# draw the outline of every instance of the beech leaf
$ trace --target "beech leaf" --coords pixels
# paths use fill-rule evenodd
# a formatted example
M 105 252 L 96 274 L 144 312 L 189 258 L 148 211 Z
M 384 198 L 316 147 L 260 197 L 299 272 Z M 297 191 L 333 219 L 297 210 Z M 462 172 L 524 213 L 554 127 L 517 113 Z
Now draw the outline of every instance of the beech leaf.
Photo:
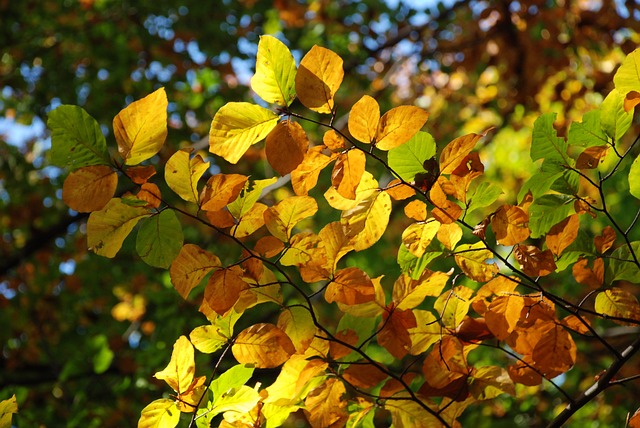
M 171 280 L 178 293 L 186 300 L 191 290 L 198 285 L 207 274 L 212 270 L 221 266 L 219 258 L 196 245 L 192 244 L 185 244 L 182 248 L 177 256 L 171 264 L 170 273 Z
M 198 203 L 199 198 L 199 194 L 197 186 L 199 180 L 209 167 L 210 163 L 204 161 L 200 155 L 197 155 L 192 158 L 190 156 L 192 149 L 182 149 L 173 154 L 167 162 L 165 168 L 165 179 L 168 186 L 179 196 L 187 202 L 191 202 Z
M 118 178 L 117 174 L 110 166 L 102 165 L 93 165 L 80 168 L 72 172 L 65 180 L 63 185 L 62 198 L 65 203 L 71 208 L 79 212 L 88 212 L 97 211 L 103 209 L 115 193 L 118 182 Z
M 260 323 L 251 326 L 239 333 L 232 347 L 233 354 L 237 361 L 243 364 L 253 364 L 258 368 L 273 368 L 279 366 L 285 362 L 289 357 L 295 353 L 295 348 L 291 340 L 284 331 L 272 324 L 264 323 Z
M 372 97 L 368 95 L 364 95 L 361 99 L 352 106 L 348 121 L 348 128 L 351 135 L 356 139 L 364 143 L 371 143 L 375 141 L 378 125 L 380 118 L 380 108 L 377 101 Z
M 87 223 L 87 244 L 89 249 L 100 255 L 110 258 L 114 257 L 120 249 L 124 240 L 140 220 L 149 216 L 148 210 L 144 208 L 131 206 L 124 204 L 120 198 L 112 198 L 102 210 L 92 212 Z
M 329 49 L 314 45 L 310 51 L 302 58 L 295 80 L 296 93 L 301 103 L 308 108 L 319 113 L 332 113 L 334 106 L 334 97 L 342 82 L 344 76 L 343 61 L 341 57 Z
M 429 113 L 419 107 L 413 106 L 398 106 L 388 111 L 380 118 L 376 135 L 376 147 L 382 150 L 390 150 L 406 143 L 423 127 L 429 117 Z
M 255 93 L 268 103 L 274 103 L 284 107 L 290 105 L 295 97 L 295 85 L 296 67 L 294 58 L 287 46 L 275 37 L 263 34 L 260 38 L 256 60 L 256 73 L 251 79 L 251 87 Z
M 182 225 L 176 216 L 175 212 L 170 209 L 165 209 L 159 214 L 148 218 L 141 222 L 136 241 L 136 249 L 143 261 L 152 266 L 163 268 L 169 268 L 172 262 L 181 250 L 183 243 L 183 236 Z
M 281 176 L 288 174 L 295 169 L 301 164 L 308 149 L 309 143 L 306 133 L 299 123 L 287 120 L 281 122 L 267 135 L 265 152 L 269 163 Z

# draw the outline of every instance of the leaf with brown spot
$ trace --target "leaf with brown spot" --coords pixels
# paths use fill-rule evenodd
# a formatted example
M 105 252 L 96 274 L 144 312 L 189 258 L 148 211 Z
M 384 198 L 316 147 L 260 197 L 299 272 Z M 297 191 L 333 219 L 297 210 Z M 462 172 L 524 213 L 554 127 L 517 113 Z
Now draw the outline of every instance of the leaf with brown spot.
M 304 412 L 312 428 L 323 428 L 344 426 L 348 418 L 347 402 L 343 397 L 346 393 L 345 385 L 339 379 L 333 378 L 329 378 L 311 391 L 305 399 L 305 408 Z
M 425 221 L 427 218 L 427 205 L 423 202 L 418 200 L 414 200 L 405 205 L 404 212 L 406 216 L 413 219 L 417 221 Z
M 587 147 L 578 157 L 576 164 L 576 169 L 593 169 L 597 168 L 600 163 L 604 161 L 608 152 L 609 146 L 605 145 L 603 146 L 595 146 Z
M 482 135 L 471 133 L 457 138 L 453 140 L 445 147 L 441 153 L 439 162 L 441 174 L 451 174 L 460 164 L 465 157 L 471 152 Z
M 237 361 L 242 364 L 253 364 L 258 368 L 273 368 L 279 366 L 289 359 L 295 352 L 295 348 L 291 340 L 286 333 L 273 324 L 263 323 L 258 323 L 247 328 L 239 333 L 232 347 L 232 352 Z
M 514 247 L 514 254 L 516 259 L 520 264 L 524 273 L 532 277 L 545 276 L 555 272 L 557 268 L 552 252 L 548 250 L 543 251 L 534 246 L 518 245 Z
M 238 197 L 243 189 L 248 179 L 247 176 L 236 174 L 216 174 L 208 180 L 200 195 L 200 206 L 203 211 L 217 211 L 221 210 Z
M 454 257 L 456 263 L 469 278 L 477 282 L 486 282 L 492 279 L 498 273 L 499 269 L 495 263 L 487 264 L 486 261 L 494 258 L 493 253 L 486 248 L 484 242 L 479 242 L 475 244 L 464 244 L 457 247 Z

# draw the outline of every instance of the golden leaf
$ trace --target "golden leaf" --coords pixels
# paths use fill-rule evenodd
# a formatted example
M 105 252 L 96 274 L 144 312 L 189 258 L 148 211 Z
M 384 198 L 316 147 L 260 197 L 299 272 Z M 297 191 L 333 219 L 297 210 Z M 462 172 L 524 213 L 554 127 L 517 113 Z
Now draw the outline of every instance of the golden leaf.
M 342 82 L 344 76 L 343 61 L 340 56 L 328 49 L 314 45 L 310 51 L 304 56 L 300 63 L 295 81 L 296 93 L 301 103 L 306 107 L 314 111 L 321 113 L 332 113 L 334 106 L 334 97 Z
M 357 305 L 375 300 L 375 290 L 372 281 L 366 273 L 357 267 L 350 267 L 337 272 L 334 278 L 328 285 L 325 292 L 325 298 L 328 303 L 339 302 L 348 305 Z
M 121 199 L 117 198 L 112 198 L 102 210 L 92 212 L 87 223 L 87 244 L 90 250 L 105 257 L 112 258 L 115 256 L 121 247 L 124 240 L 141 219 L 149 216 L 148 210 L 144 208 L 130 206 L 123 203 Z
M 190 159 L 191 149 L 183 149 L 176 152 L 166 163 L 164 176 L 167 184 L 176 194 L 186 201 L 197 203 L 199 198 L 197 186 L 199 180 L 209 167 L 210 163 L 204 161 L 199 154 Z
M 324 146 L 315 146 L 308 150 L 303 160 L 296 169 L 291 172 L 291 180 L 294 191 L 296 195 L 307 195 L 309 191 L 314 188 L 317 183 L 320 172 L 336 158 L 337 154 L 332 153 L 331 156 L 323 155 Z
M 309 146 L 309 141 L 305 131 L 299 123 L 288 120 L 277 123 L 279 124 L 267 135 L 265 151 L 269 163 L 279 175 L 283 176 L 288 174 L 299 166 L 303 161 Z
M 376 135 L 376 147 L 382 150 L 390 150 L 403 144 L 410 140 L 424 125 L 429 117 L 429 113 L 419 107 L 411 106 L 398 106 L 388 111 L 380 118 Z
M 191 343 L 186 336 L 180 336 L 174 344 L 170 362 L 166 368 L 159 372 L 155 373 L 154 377 L 161 380 L 165 380 L 170 387 L 179 394 L 188 390 L 192 383 L 195 372 L 194 350 Z
M 102 165 L 95 165 L 80 168 L 72 172 L 65 180 L 63 185 L 62 198 L 66 205 L 72 209 L 79 212 L 88 212 L 97 211 L 103 209 L 113 196 L 116 190 L 118 182 L 118 178 L 117 174 L 110 166 Z
M 312 216 L 317 212 L 318 208 L 317 202 L 312 197 L 306 196 L 294 196 L 283 200 L 277 204 L 267 209 L 264 213 L 264 218 L 267 228 L 272 235 L 284 242 L 288 242 L 293 229 L 298 222 L 305 218 Z
M 472 133 L 457 138 L 451 141 L 441 152 L 439 165 L 441 174 L 450 174 L 457 168 L 465 157 L 471 152 L 482 135 Z
M 348 199 L 356 199 L 356 189 L 360 182 L 363 174 L 365 170 L 366 158 L 365 154 L 361 151 L 357 150 L 350 150 L 339 156 L 334 166 L 331 178 L 332 184 L 339 194 Z
M 430 219 L 425 222 L 415 223 L 408 226 L 404 231 L 402 235 L 402 242 L 415 257 L 421 257 L 437 233 L 441 225 L 439 222 L 434 219 Z
M 207 274 L 212 270 L 221 266 L 219 258 L 194 244 L 185 244 L 182 248 L 179 254 L 173 261 L 170 268 L 170 275 L 172 283 L 180 295 L 186 300 L 191 290 L 198 285 Z
M 566 248 L 574 242 L 578 235 L 580 224 L 579 214 L 573 214 L 551 228 L 545 237 L 545 241 L 547 246 L 555 256 L 559 257 Z
M 342 426 L 346 421 L 348 417 L 347 408 L 347 401 L 342 398 L 346 393 L 345 385 L 339 379 L 333 378 L 329 378 L 311 391 L 305 400 L 305 414 L 312 428 L 323 428 L 335 426 Z
M 514 254 L 516 259 L 522 267 L 524 273 L 533 277 L 549 275 L 557 270 L 553 255 L 550 250 L 546 250 L 542 251 L 538 248 L 534 246 L 518 245 L 514 247 Z
M 295 348 L 290 338 L 283 331 L 273 324 L 264 323 L 260 323 L 251 326 L 239 333 L 232 347 L 233 354 L 237 361 L 243 364 L 253 364 L 258 368 L 273 368 L 279 366 L 289 359 L 289 357 L 295 353 Z
M 227 311 L 233 307 L 238 300 L 241 292 L 250 286 L 242 279 L 242 269 L 236 265 L 230 268 L 218 270 L 211 276 L 205 289 L 204 298 L 211 309 L 220 315 L 224 315 Z
M 491 224 L 495 234 L 497 242 L 502 245 L 511 246 L 520 243 L 529 237 L 530 231 L 528 226 L 529 216 L 519 207 L 508 205 L 503 205 L 498 210 L 491 220 Z
M 486 261 L 493 258 L 493 253 L 487 249 L 482 241 L 475 244 L 463 244 L 458 247 L 454 256 L 456 263 L 469 278 L 478 282 L 485 282 L 490 280 L 497 274 L 499 269 L 496 264 L 487 264 Z
M 209 178 L 201 193 L 200 198 L 201 209 L 205 211 L 217 211 L 221 210 L 237 198 L 244 187 L 248 179 L 246 176 L 237 174 L 217 174 Z
M 364 143 L 371 143 L 375 141 L 378 128 L 378 123 L 380 119 L 380 107 L 375 99 L 368 95 L 364 95 L 361 99 L 352 106 L 348 121 L 348 128 L 351 135 L 356 139 Z

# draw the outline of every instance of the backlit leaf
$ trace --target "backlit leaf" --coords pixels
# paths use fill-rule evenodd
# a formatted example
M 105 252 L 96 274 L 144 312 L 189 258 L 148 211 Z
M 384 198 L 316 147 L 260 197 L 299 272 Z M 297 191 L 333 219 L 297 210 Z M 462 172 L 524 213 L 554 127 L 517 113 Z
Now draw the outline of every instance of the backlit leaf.
M 248 179 L 246 176 L 237 174 L 215 174 L 207 182 L 201 193 L 200 197 L 201 209 L 207 211 L 216 211 L 220 210 L 236 199 L 244 187 Z
M 556 256 L 560 256 L 565 249 L 574 242 L 578 235 L 580 224 L 580 219 L 578 214 L 573 214 L 561 222 L 551 228 L 551 229 L 545 238 L 546 245 Z
M 560 325 L 554 322 L 544 322 L 538 327 L 540 336 L 532 352 L 532 358 L 536 367 L 547 376 L 551 378 L 567 371 L 575 364 L 577 350 L 574 342 L 567 330 Z
M 430 219 L 425 222 L 414 223 L 408 226 L 404 231 L 402 235 L 402 243 L 408 248 L 411 253 L 417 257 L 421 257 L 432 240 L 436 235 L 441 225 L 441 224 L 433 219 Z
M 249 182 L 245 182 L 244 188 L 242 190 L 240 196 L 227 205 L 229 212 L 237 219 L 244 217 L 252 208 L 256 202 L 260 199 L 268 187 L 276 183 L 278 178 L 273 177 L 272 178 L 257 180 Z
M 567 218 L 573 207 L 573 197 L 555 194 L 550 194 L 536 198 L 529 208 L 529 226 L 532 238 L 537 238 L 547 233 L 552 227 Z
M 572 122 L 569 130 L 568 139 L 569 144 L 583 147 L 602 146 L 608 144 L 608 138 L 600 123 L 600 110 L 594 110 L 584 114 L 582 122 Z
M 294 191 L 297 195 L 307 195 L 309 191 L 314 188 L 317 183 L 320 172 L 336 158 L 337 154 L 333 153 L 329 156 L 323 154 L 324 146 L 315 146 L 308 150 L 303 160 L 296 169 L 291 172 L 291 180 Z
M 471 379 L 469 391 L 477 400 L 483 400 L 492 399 L 504 393 L 515 395 L 515 387 L 508 373 L 504 368 L 493 366 L 485 366 L 476 370 Z
M 481 182 L 474 190 L 470 190 L 474 193 L 467 195 L 468 212 L 471 212 L 477 209 L 489 206 L 495 202 L 503 192 L 501 186 L 493 183 L 485 182 Z
M 12 415 L 18 412 L 18 407 L 16 397 L 14 393 L 9 399 L 4 400 L 0 401 L 0 427 L 5 428 L 10 428 L 12 425 Z
M 528 226 L 529 219 L 527 214 L 519 207 L 507 205 L 503 205 L 496 213 L 492 219 L 491 223 L 498 243 L 507 246 L 511 246 L 520 243 L 529 237 L 530 233 Z
M 360 182 L 365 169 L 366 159 L 364 152 L 357 150 L 351 150 L 339 156 L 334 166 L 331 179 L 332 184 L 339 194 L 348 199 L 356 199 L 356 189 Z
M 287 120 L 281 122 L 267 135 L 265 152 L 269 163 L 281 176 L 286 175 L 298 167 L 303 160 L 304 156 L 308 149 L 309 141 L 303 127 L 298 123 Z
M 640 199 L 640 156 L 637 156 L 631 166 L 628 177 L 629 185 L 629 190 L 632 195 L 638 199 Z
M 230 233 L 237 238 L 242 238 L 251 235 L 265 224 L 264 213 L 267 211 L 268 207 L 261 203 L 255 203 L 248 212 L 239 219 L 236 225 L 232 227 Z
M 524 273 L 533 277 L 548 275 L 556 271 L 557 267 L 555 263 L 554 256 L 550 250 L 541 250 L 535 246 L 529 245 L 517 245 L 514 249 L 514 254 L 516 259 L 520 264 Z
M 317 202 L 312 198 L 308 196 L 294 196 L 286 199 L 271 207 L 265 211 L 264 216 L 265 223 L 270 233 L 277 238 L 286 243 L 291 236 L 292 230 L 298 222 L 305 218 L 312 216 L 317 212 L 318 208 Z
M 337 272 L 334 278 L 327 287 L 325 293 L 325 298 L 328 303 L 339 302 L 348 305 L 354 305 L 369 302 L 375 300 L 375 290 L 372 282 L 368 275 L 360 269 L 355 267 L 350 267 Z
M 241 292 L 250 286 L 242 279 L 242 271 L 237 265 L 230 268 L 218 270 L 210 277 L 204 294 L 204 298 L 211 309 L 212 309 L 220 315 L 224 315 L 227 311 L 233 307 L 238 300 Z
M 495 257 L 485 246 L 481 241 L 475 244 L 464 244 L 457 247 L 455 257 L 456 263 L 469 278 L 478 282 L 486 282 L 493 278 L 498 272 L 499 268 L 495 263 L 489 264 L 485 262 Z
M 632 122 L 634 114 L 630 111 L 626 112 L 624 105 L 625 96 L 618 90 L 614 88 L 605 98 L 600 107 L 600 120 L 602 128 L 609 137 L 617 141 L 627 132 Z
M 306 107 L 320 113 L 332 113 L 334 106 L 334 97 L 342 82 L 344 76 L 343 61 L 341 57 L 329 49 L 314 45 L 310 51 L 302 58 L 295 80 L 295 87 L 297 95 L 301 103 Z
M 189 337 L 193 345 L 199 352 L 206 353 L 212 353 L 223 347 L 230 339 L 223 334 L 224 333 L 219 327 L 214 324 L 210 325 L 205 325 L 197 327 L 191 332 Z
M 316 332 L 316 327 L 308 310 L 299 306 L 295 306 L 283 310 L 278 317 L 277 327 L 284 331 L 291 340 L 295 348 L 298 353 L 304 352 L 313 339 Z
M 114 134 L 118 146 L 118 150 L 127 165 L 136 165 L 158 153 L 165 141 L 167 134 L 167 111 L 168 101 L 164 88 L 161 88 L 139 100 L 132 103 L 124 109 L 120 111 L 113 121 Z
M 213 153 L 222 157 L 229 162 L 235 164 L 243 156 L 250 146 L 264 139 L 276 126 L 279 117 L 276 113 L 257 105 L 245 102 L 229 102 L 219 109 L 212 122 L 209 137 L 209 150 Z
M 467 134 L 451 141 L 443 150 L 440 155 L 440 169 L 442 174 L 450 174 L 458 167 L 463 159 L 472 151 L 476 144 L 483 135 L 478 134 Z
M 51 162 L 60 167 L 68 167 L 73 170 L 84 166 L 99 165 L 109 165 L 111 161 L 105 138 L 97 121 L 79 106 L 61 105 L 49 113 L 47 125 L 51 133 Z
M 359 101 L 354 104 L 349 115 L 348 124 L 348 128 L 351 135 L 356 139 L 364 143 L 371 143 L 375 140 L 380 116 L 380 108 L 377 101 L 372 97 L 368 95 L 364 95 Z
M 573 264 L 572 269 L 572 273 L 576 281 L 581 284 L 594 288 L 602 286 L 604 279 L 604 262 L 602 258 L 597 258 L 594 262 L 592 267 L 588 266 L 589 259 L 582 259 Z
M 440 315 L 442 323 L 446 326 L 452 328 L 456 328 L 467 314 L 472 302 L 471 297 L 473 293 L 473 290 L 467 287 L 461 286 L 456 286 L 451 290 L 442 294 L 436 301 L 434 304 L 434 308 Z
M 625 318 L 636 320 L 640 320 L 640 306 L 635 296 L 628 292 L 628 291 L 615 287 L 599 293 L 596 297 L 594 307 L 597 312 L 607 316 Z
M 87 244 L 90 250 L 105 257 L 112 258 L 115 256 L 121 247 L 124 240 L 140 220 L 149 216 L 148 210 L 144 208 L 130 206 L 123 203 L 121 199 L 117 198 L 112 198 L 102 210 L 92 212 L 87 223 Z
M 154 377 L 161 380 L 165 380 L 170 387 L 175 391 L 180 394 L 187 391 L 192 382 L 195 373 L 194 350 L 192 345 L 186 336 L 180 336 L 174 344 L 170 362 L 165 369 L 159 372 L 155 373 Z
M 209 167 L 210 163 L 204 161 L 199 154 L 190 159 L 191 149 L 183 149 L 176 152 L 166 163 L 164 176 L 168 186 L 185 201 L 197 203 L 199 198 L 199 194 L 197 186 L 199 180 Z
M 627 245 L 622 245 L 612 252 L 608 269 L 606 275 L 609 281 L 624 280 L 640 284 L 640 270 L 634 257 Z M 635 241 L 631 243 L 631 248 L 636 257 L 639 257 L 640 253 L 640 241 Z
M 429 113 L 419 107 L 413 106 L 398 106 L 388 111 L 380 118 L 376 135 L 376 147 L 382 150 L 390 150 L 406 143 L 423 127 L 429 117 Z
M 603 254 L 609 250 L 613 245 L 617 237 L 615 230 L 610 226 L 606 226 L 603 230 L 601 235 L 595 237 L 594 240 L 595 246 L 598 253 Z
M 540 159 L 564 161 L 565 163 L 569 164 L 567 152 L 568 144 L 563 138 L 557 136 L 557 132 L 553 126 L 557 113 L 546 113 L 537 118 L 534 124 L 532 146 L 531 144 L 530 155 L 533 161 Z
M 260 38 L 256 60 L 256 73 L 251 79 L 251 87 L 265 102 L 277 104 L 281 106 L 289 106 L 295 97 L 295 85 L 296 67 L 294 58 L 288 48 L 279 40 L 273 36 L 263 35 Z
M 609 145 L 604 145 L 602 146 L 592 146 L 585 149 L 579 156 L 576 162 L 576 169 L 594 169 L 598 167 L 600 163 L 604 161 L 608 153 Z
M 305 400 L 305 414 L 310 423 L 313 428 L 321 428 L 335 426 L 342 426 L 348 417 L 347 408 L 347 402 L 343 397 L 346 393 L 346 389 L 342 381 L 336 378 L 329 378 L 323 383 L 311 391 Z
M 163 398 L 153 401 L 142 410 L 140 418 L 138 422 L 138 428 L 174 428 L 178 424 L 180 417 L 180 412 L 175 401 Z
M 138 165 L 129 167 L 125 170 L 125 174 L 135 183 L 141 185 L 146 183 L 150 178 L 156 174 L 156 168 L 152 165 Z
M 273 324 L 261 323 L 250 326 L 239 333 L 232 347 L 233 354 L 237 361 L 244 364 L 253 364 L 258 368 L 274 368 L 284 363 L 289 357 L 295 353 L 295 348 L 291 340 L 286 333 Z
M 351 240 L 356 251 L 360 251 L 368 248 L 378 241 L 386 229 L 388 224 L 391 211 L 391 201 L 389 196 L 386 192 L 380 191 L 372 194 L 370 198 L 363 200 L 354 208 L 343 212 L 341 220 L 345 228 L 346 234 Z
M 183 239 L 182 225 L 176 216 L 175 211 L 169 209 L 165 209 L 159 214 L 150 217 L 141 222 L 136 241 L 136 251 L 145 262 L 153 267 L 168 268 L 181 250 L 183 243 Z
M 437 239 L 448 249 L 452 251 L 463 236 L 463 232 L 460 226 L 456 223 L 451 223 L 449 224 L 441 225 L 439 229 L 438 228 Z
M 416 319 L 416 327 L 410 328 L 408 331 L 412 345 L 408 351 L 410 355 L 419 355 L 425 352 L 435 343 L 442 339 L 443 333 L 443 329 L 432 312 L 423 310 L 414 310 L 413 312 Z
M 396 428 L 432 428 L 441 427 L 442 425 L 435 417 L 415 401 L 405 400 L 389 400 L 384 403 L 384 408 L 391 413 L 392 421 L 392 426 Z
M 377 338 L 378 343 L 390 352 L 395 358 L 402 359 L 411 347 L 411 338 L 409 334 L 409 330 L 417 327 L 416 317 L 411 310 L 406 310 L 396 309 L 390 312 L 386 311 L 383 314 L 383 318 L 378 328 L 380 329 Z
M 520 318 L 522 310 L 525 304 L 524 299 L 519 294 L 512 292 L 511 294 L 507 294 L 495 297 L 492 301 L 484 315 L 487 326 L 490 330 L 499 340 L 503 340 L 507 338 L 515 328 Z
M 416 280 L 413 279 L 403 274 L 395 281 L 392 296 L 393 301 L 398 309 L 411 309 L 416 307 L 421 304 L 425 297 L 430 296 L 439 296 L 443 289 L 449 279 L 450 275 L 443 272 L 432 272 L 427 270 Z
M 65 180 L 63 185 L 62 198 L 66 205 L 72 209 L 79 212 L 88 212 L 97 211 L 103 209 L 115 193 L 117 187 L 118 181 L 117 173 L 109 166 L 103 165 L 93 165 L 80 168 L 72 172 Z
M 632 91 L 640 91 L 640 50 L 637 49 L 626 56 L 622 64 L 616 72 L 613 79 L 615 87 L 623 96 Z

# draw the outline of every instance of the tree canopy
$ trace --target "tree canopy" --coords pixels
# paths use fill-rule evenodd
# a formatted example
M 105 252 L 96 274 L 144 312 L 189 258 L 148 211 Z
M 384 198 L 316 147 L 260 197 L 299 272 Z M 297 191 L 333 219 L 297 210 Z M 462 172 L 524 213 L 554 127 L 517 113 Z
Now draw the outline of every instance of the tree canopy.
M 0 10 L 10 24 L 2 27 L 0 172 L 1 242 L 0 279 L 3 361 L 0 371 L 0 419 L 17 425 L 128 426 L 220 425 L 405 426 L 527 426 L 599 423 L 621 425 L 638 407 L 637 337 L 640 311 L 636 296 L 640 282 L 638 125 L 633 113 L 640 92 L 639 3 L 632 1 L 435 2 L 426 6 L 404 1 L 224 1 L 224 8 L 198 2 L 44 1 L 3 3 Z

